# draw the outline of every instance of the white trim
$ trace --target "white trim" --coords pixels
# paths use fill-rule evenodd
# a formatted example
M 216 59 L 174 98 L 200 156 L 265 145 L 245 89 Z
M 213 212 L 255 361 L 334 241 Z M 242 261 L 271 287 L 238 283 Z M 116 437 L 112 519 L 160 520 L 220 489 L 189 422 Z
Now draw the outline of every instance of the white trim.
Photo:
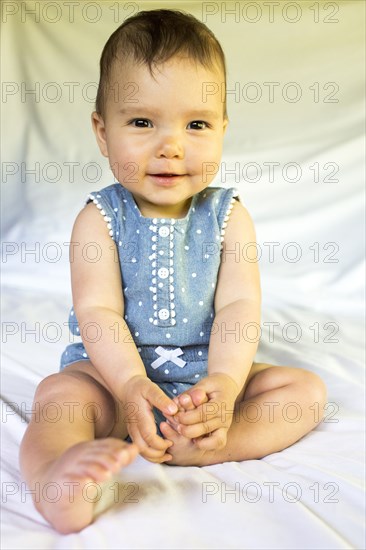
M 110 222 L 112 221 L 111 217 L 107 216 L 105 211 L 103 210 L 102 206 L 99 202 L 95 197 L 94 195 L 90 194 L 88 194 L 88 198 L 92 200 L 93 202 L 97 207 L 104 219 L 107 223 L 107 227 L 109 231 L 109 234 L 112 238 L 114 241 L 114 235 L 111 223 Z
M 236 201 L 236 196 L 237 198 L 238 194 L 235 194 L 232 198 L 226 212 L 220 233 L 220 251 L 221 249 L 222 251 L 225 232 L 227 225 L 227 223 L 230 217 L 231 212 Z

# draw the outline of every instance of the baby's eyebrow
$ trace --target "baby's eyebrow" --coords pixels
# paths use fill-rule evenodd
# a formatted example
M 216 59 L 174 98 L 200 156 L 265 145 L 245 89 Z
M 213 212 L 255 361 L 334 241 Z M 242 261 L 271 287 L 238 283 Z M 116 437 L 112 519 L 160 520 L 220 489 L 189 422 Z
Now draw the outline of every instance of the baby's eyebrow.
M 159 113 L 159 111 L 150 109 L 146 107 L 134 105 L 133 106 L 125 107 L 121 108 L 118 112 L 123 115 L 130 115 L 136 114 L 141 116 L 143 114 L 150 115 L 154 114 Z
M 186 113 L 188 117 L 196 117 L 213 118 L 217 119 L 220 116 L 218 111 L 216 110 L 208 110 L 199 109 L 195 110 L 190 110 L 190 111 Z
M 131 106 L 121 108 L 119 111 L 119 114 L 133 116 L 131 115 L 136 115 L 140 116 L 144 115 L 149 116 L 158 115 L 162 112 L 158 109 L 153 109 L 146 106 L 131 105 Z M 188 118 L 207 118 L 216 119 L 220 117 L 219 112 L 215 110 L 199 109 L 191 110 L 184 113 L 184 116 Z

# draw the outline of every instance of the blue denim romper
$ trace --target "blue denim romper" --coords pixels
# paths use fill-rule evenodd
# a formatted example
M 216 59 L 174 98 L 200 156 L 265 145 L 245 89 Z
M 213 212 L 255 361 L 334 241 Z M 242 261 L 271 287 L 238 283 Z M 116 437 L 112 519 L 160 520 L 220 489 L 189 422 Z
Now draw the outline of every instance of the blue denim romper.
M 214 316 L 214 298 L 221 258 L 222 243 L 229 215 L 235 200 L 239 200 L 236 188 L 208 187 L 192 197 L 191 204 L 186 217 L 179 219 L 149 218 L 142 216 L 132 194 L 118 182 L 98 191 L 90 193 L 85 204 L 92 201 L 101 212 L 118 252 L 123 284 L 124 306 L 124 317 L 145 367 L 148 377 L 160 387 L 171 398 L 190 388 L 207 374 L 208 347 Z M 88 356 L 81 339 L 77 320 L 72 307 L 69 316 L 69 329 L 76 339 L 81 340 L 67 346 L 62 355 L 60 370 L 77 361 L 88 360 Z M 154 410 L 157 428 L 164 417 L 160 411 Z

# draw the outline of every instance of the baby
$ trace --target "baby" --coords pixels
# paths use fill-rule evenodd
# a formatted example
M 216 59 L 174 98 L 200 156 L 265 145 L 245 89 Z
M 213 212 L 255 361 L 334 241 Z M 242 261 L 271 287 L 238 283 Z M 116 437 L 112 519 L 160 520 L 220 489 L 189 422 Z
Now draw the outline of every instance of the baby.
M 84 208 L 79 213 L 73 226 L 71 268 L 73 304 L 69 319 L 70 330 L 82 340 L 67 346 L 62 356 L 60 372 L 47 377 L 37 388 L 35 400 L 42 414 L 31 420 L 21 445 L 20 459 L 22 474 L 30 489 L 56 482 L 63 495 L 55 502 L 35 498 L 36 509 L 61 533 L 77 532 L 93 521 L 93 503 L 82 498 L 85 483 L 105 481 L 139 454 L 150 462 L 198 466 L 260 458 L 288 447 L 312 430 L 320 420 L 313 415 L 314 402 L 322 412 L 326 399 L 325 385 L 315 374 L 299 368 L 252 362 L 257 351 L 261 298 L 258 264 L 245 258 L 246 245 L 256 242 L 253 223 L 234 188 L 209 187 L 219 168 L 225 131 L 228 124 L 225 97 L 226 70 L 223 51 L 212 32 L 193 16 L 172 10 L 141 11 L 124 22 L 110 37 L 102 53 L 100 81 L 92 125 L 101 154 L 108 158 L 116 183 L 89 194 Z M 56 425 L 47 421 L 41 410 L 51 401 L 64 411 Z M 296 421 L 289 421 L 282 408 L 295 405 Z M 85 252 L 91 243 L 100 255 L 92 262 Z

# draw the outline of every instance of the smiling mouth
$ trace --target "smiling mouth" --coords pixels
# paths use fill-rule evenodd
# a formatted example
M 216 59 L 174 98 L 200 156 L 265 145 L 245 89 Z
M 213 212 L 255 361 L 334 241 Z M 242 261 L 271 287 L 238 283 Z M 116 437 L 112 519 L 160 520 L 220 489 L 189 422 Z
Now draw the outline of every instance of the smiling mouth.
M 184 174 L 166 173 L 159 173 L 155 174 L 150 174 L 151 176 L 160 177 L 179 177 L 184 175 Z
M 179 183 L 180 181 L 186 174 L 164 173 L 160 173 L 158 174 L 149 174 L 149 175 L 154 183 L 159 186 L 164 187 L 172 187 Z

